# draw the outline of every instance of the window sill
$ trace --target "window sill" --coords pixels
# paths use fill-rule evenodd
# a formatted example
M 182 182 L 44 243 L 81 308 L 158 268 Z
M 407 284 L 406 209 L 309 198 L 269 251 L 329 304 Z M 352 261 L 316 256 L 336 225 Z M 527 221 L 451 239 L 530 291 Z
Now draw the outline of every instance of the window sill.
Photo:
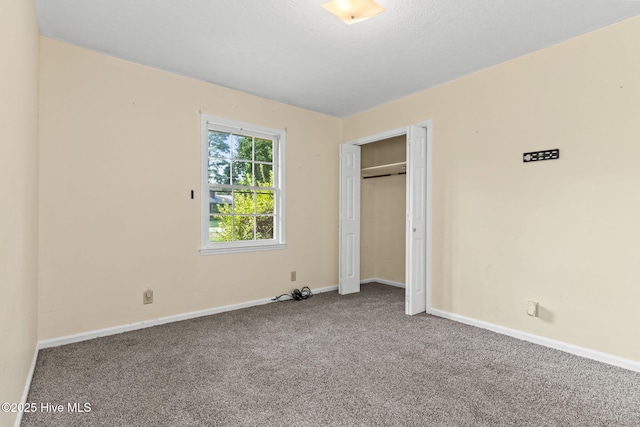
M 220 254 L 237 253 L 252 252 L 262 251 L 279 250 L 285 249 L 286 245 L 284 242 L 280 244 L 274 244 L 242 246 L 218 247 L 214 248 L 210 247 L 201 248 L 199 251 L 201 256 L 213 255 Z

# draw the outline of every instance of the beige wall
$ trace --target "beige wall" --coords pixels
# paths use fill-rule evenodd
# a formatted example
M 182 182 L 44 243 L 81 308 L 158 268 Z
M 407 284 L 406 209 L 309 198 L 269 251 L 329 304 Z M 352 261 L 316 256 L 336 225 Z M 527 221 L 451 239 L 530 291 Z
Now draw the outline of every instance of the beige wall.
M 3 0 L 0 4 L 0 103 L 0 317 L 0 402 L 20 402 L 36 344 L 37 235 L 38 119 L 38 48 L 39 38 L 33 3 L 21 0 Z M 15 414 L 0 412 L 0 426 L 10 425 L 14 422 Z
M 361 195 L 361 276 L 363 280 L 377 278 L 404 284 L 405 279 L 406 189 L 405 181 L 406 175 L 396 175 L 392 176 L 366 179 L 362 180 Z
M 406 188 L 406 175 L 395 175 L 376 178 L 361 179 L 361 280 L 375 278 L 387 280 L 399 283 L 405 283 Z M 363 145 L 362 150 L 362 168 L 386 164 L 406 161 L 406 135 Z
M 346 141 L 432 118 L 433 122 L 433 304 L 435 308 L 640 361 L 640 342 L 637 338 L 640 265 L 640 169 L 636 160 L 640 157 L 640 57 L 637 46 L 640 39 L 640 18 L 634 18 L 346 119 L 343 130 Z M 521 158 L 524 151 L 560 148 L 561 160 L 523 165 Z M 540 301 L 541 318 L 527 317 L 525 310 L 527 300 Z
M 341 140 L 341 123 L 338 119 L 135 64 L 48 39 L 41 38 L 40 264 L 39 299 L 39 339 L 54 337 L 275 296 L 306 285 L 315 288 L 337 285 L 337 147 Z M 200 257 L 200 199 L 190 200 L 190 190 L 200 195 L 200 112 L 286 130 L 286 222 L 287 244 L 286 250 Z M 142 305 L 142 291 L 149 285 L 155 290 L 153 305 Z M 297 282 L 289 282 L 291 270 L 297 270 Z
M 640 177 L 637 120 L 640 115 L 640 59 L 636 53 L 640 30 L 638 17 L 343 120 L 336 119 L 116 59 L 47 39 L 41 39 L 39 337 L 43 339 L 271 296 L 301 286 L 321 287 L 337 284 L 337 144 L 428 119 L 433 119 L 433 307 L 639 361 L 640 341 L 632 339 L 640 314 L 634 305 L 640 298 L 639 276 L 640 194 L 636 189 Z M 190 189 L 199 190 L 199 111 L 276 128 L 287 128 L 287 249 L 283 251 L 201 257 L 197 252 L 199 241 L 199 200 L 189 200 Z M 522 152 L 560 147 L 561 160 L 523 165 Z M 525 304 L 529 299 L 541 302 L 541 318 L 526 317 Z M 140 293 L 148 285 L 156 291 L 153 305 L 142 306 Z M 298 270 L 298 282 L 288 282 L 290 270 Z
M 406 161 L 406 134 L 362 145 L 361 148 L 361 168 L 365 168 L 394 163 L 398 163 Z

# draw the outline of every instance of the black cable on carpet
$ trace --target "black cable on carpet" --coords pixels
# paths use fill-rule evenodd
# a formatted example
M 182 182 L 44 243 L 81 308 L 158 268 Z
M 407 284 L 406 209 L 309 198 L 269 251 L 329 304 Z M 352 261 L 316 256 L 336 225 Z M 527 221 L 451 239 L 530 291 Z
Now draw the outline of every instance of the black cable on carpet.
M 289 296 L 291 300 L 302 300 L 307 299 L 312 297 L 313 295 L 309 287 L 305 286 L 300 290 L 295 288 L 290 294 L 286 293 L 275 297 L 271 301 L 286 301 L 290 299 L 285 300 L 281 300 L 282 297 Z

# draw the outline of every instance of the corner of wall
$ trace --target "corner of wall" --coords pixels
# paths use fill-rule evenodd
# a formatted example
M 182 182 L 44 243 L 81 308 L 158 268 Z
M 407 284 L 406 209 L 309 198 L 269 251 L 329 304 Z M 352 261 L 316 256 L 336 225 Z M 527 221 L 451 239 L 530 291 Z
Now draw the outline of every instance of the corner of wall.
M 0 402 L 19 403 L 26 398 L 37 343 L 37 267 L 38 223 L 38 110 L 39 36 L 33 1 L 5 1 L 0 7 L 0 60 L 3 64 L 3 71 L 0 77 L 0 121 L 0 201 L 0 260 L 0 282 L 2 286 L 2 297 L 0 301 L 0 346 L 4 349 L 0 354 Z M 21 420 L 17 413 L 0 412 L 0 425 L 11 425 Z

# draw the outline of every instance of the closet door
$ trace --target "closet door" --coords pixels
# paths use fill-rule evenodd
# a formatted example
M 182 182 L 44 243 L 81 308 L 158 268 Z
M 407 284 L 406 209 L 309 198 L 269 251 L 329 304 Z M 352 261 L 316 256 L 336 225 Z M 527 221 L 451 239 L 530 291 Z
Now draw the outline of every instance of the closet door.
M 407 212 L 406 253 L 406 314 L 413 315 L 426 311 L 427 300 L 426 295 L 427 234 L 426 183 L 427 169 L 427 129 L 417 126 L 409 126 L 407 136 Z
M 341 144 L 340 149 L 339 228 L 339 293 L 343 295 L 360 291 L 360 198 L 361 150 L 359 145 Z

